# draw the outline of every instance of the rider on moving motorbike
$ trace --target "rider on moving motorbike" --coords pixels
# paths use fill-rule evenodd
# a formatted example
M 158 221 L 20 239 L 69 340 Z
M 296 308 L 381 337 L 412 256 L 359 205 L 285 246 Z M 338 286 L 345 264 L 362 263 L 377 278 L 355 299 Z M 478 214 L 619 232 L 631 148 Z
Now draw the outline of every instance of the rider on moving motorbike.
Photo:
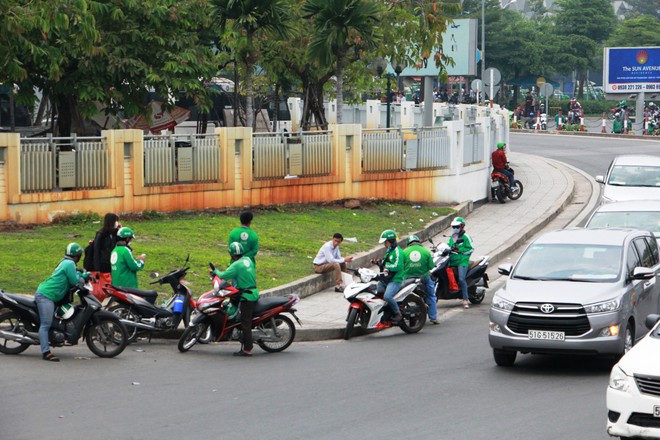
M 230 266 L 224 271 L 215 270 L 210 272 L 225 280 L 234 280 L 235 287 L 241 292 L 240 301 L 240 305 L 241 327 L 243 336 L 242 347 L 239 351 L 234 353 L 234 356 L 252 356 L 253 343 L 252 336 L 252 320 L 255 307 L 260 294 L 256 288 L 256 276 L 254 263 L 251 258 L 247 256 L 243 256 L 244 250 L 242 245 L 238 242 L 232 242 L 228 248 L 232 262 Z
M 506 143 L 500 141 L 497 145 L 497 149 L 491 154 L 492 163 L 494 170 L 506 176 L 509 182 L 509 186 L 511 191 L 517 191 L 518 189 L 515 182 L 514 174 L 510 172 L 507 168 L 508 159 L 504 150 Z
M 453 233 L 448 242 L 448 246 L 455 252 L 450 255 L 449 267 L 458 267 L 458 282 L 462 295 L 462 304 L 465 309 L 469 309 L 468 296 L 468 291 L 466 278 L 468 270 L 470 254 L 473 252 L 473 248 L 470 236 L 465 231 L 465 220 L 461 217 L 457 217 L 450 223 L 453 229 Z
M 399 323 L 402 317 L 400 310 L 396 301 L 392 297 L 401 289 L 404 273 L 404 264 L 405 256 L 403 250 L 398 246 L 396 233 L 392 230 L 386 230 L 381 233 L 379 242 L 384 244 L 386 251 L 384 258 L 382 260 L 374 259 L 371 260 L 372 264 L 376 264 L 388 274 L 387 280 L 382 280 L 378 282 L 377 288 L 379 292 L 385 290 L 384 298 L 390 307 L 393 314 L 391 322 L 395 325 Z
M 77 271 L 76 266 L 80 259 L 83 251 L 82 247 L 76 243 L 71 243 L 66 247 L 65 256 L 55 269 L 50 277 L 48 278 L 39 285 L 34 296 L 38 311 L 40 324 L 39 329 L 39 339 L 43 359 L 48 361 L 59 362 L 59 358 L 51 353 L 49 343 L 49 331 L 52 323 L 55 307 L 55 303 L 62 300 L 67 294 L 70 288 L 76 285 L 80 278 L 88 279 L 90 273 L 81 273 Z

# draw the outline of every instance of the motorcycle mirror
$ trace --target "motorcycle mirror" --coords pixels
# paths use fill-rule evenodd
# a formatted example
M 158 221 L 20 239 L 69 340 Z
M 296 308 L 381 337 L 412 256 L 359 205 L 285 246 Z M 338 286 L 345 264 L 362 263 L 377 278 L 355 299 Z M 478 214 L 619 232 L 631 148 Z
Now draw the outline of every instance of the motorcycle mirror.
M 209 266 L 212 271 L 214 271 L 216 268 L 214 264 L 210 262 L 209 261 Z
M 185 261 L 183 266 L 186 266 L 188 264 L 190 256 L 190 253 L 188 253 Z

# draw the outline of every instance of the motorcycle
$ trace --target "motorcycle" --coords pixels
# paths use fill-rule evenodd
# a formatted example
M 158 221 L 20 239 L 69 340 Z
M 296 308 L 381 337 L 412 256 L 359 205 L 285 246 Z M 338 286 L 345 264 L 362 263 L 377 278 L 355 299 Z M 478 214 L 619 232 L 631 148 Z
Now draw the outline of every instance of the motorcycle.
M 519 199 L 522 195 L 524 188 L 522 183 L 519 179 L 515 179 L 515 188 L 511 188 L 509 184 L 509 178 L 500 172 L 493 170 L 491 174 L 491 195 L 492 199 L 496 199 L 501 203 L 505 203 L 507 197 L 513 200 Z M 507 163 L 506 170 L 510 171 L 515 177 L 515 171 Z
M 128 344 L 127 330 L 121 323 L 117 316 L 101 309 L 101 304 L 93 294 L 91 284 L 82 279 L 69 291 L 69 300 L 73 299 L 73 294 L 77 294 L 81 300 L 77 305 L 66 304 L 55 309 L 55 314 L 49 333 L 49 342 L 51 346 L 58 347 L 77 345 L 81 337 L 85 340 L 90 351 L 100 358 L 111 358 L 121 354 Z M 0 290 L 0 309 L 8 309 L 9 311 L 0 315 L 0 352 L 6 354 L 21 354 L 31 345 L 40 345 L 38 333 L 40 322 L 37 306 L 33 297 L 11 294 Z
M 119 317 L 121 322 L 127 327 L 129 343 L 134 342 L 141 331 L 153 332 L 158 331 L 166 331 L 176 329 L 183 320 L 184 327 L 188 327 L 192 311 L 197 306 L 189 288 L 182 283 L 189 269 L 186 265 L 189 260 L 189 255 L 182 268 L 171 272 L 149 284 L 170 284 L 174 294 L 160 307 L 154 304 L 159 294 L 155 291 L 108 285 L 103 288 L 105 293 L 111 298 L 105 308 Z M 151 276 L 158 277 L 157 272 Z
M 203 295 L 197 300 L 196 315 L 179 339 L 178 348 L 180 352 L 187 352 L 198 342 L 203 343 L 210 329 L 210 341 L 242 341 L 242 335 L 240 315 L 237 305 L 241 292 L 214 274 L 213 279 L 214 290 Z M 264 351 L 273 353 L 283 351 L 291 345 L 295 338 L 296 330 L 293 321 L 282 313 L 289 313 L 295 318 L 299 325 L 303 325 L 295 314 L 296 310 L 294 306 L 301 300 L 298 295 L 292 294 L 285 297 L 260 297 L 255 307 L 252 322 L 252 333 L 253 341 L 261 347 Z M 215 270 L 215 266 L 210 264 L 211 270 Z
M 458 275 L 456 267 L 449 268 L 450 253 L 455 253 L 445 242 L 437 245 L 429 238 L 434 260 L 435 268 L 431 271 L 431 275 L 436 283 L 436 288 L 435 292 L 438 300 L 462 299 L 462 293 L 460 289 L 452 288 L 449 278 L 448 269 L 452 270 L 454 280 L 458 281 Z M 473 304 L 479 304 L 484 300 L 489 278 L 487 273 L 489 256 L 482 256 L 475 260 L 470 260 L 466 277 L 468 289 L 468 300 Z
M 350 303 L 346 320 L 347 324 L 344 333 L 344 339 L 349 340 L 353 335 L 355 326 L 359 325 L 365 329 L 385 329 L 393 326 L 391 321 L 392 312 L 383 296 L 384 292 L 379 292 L 375 283 L 388 277 L 382 272 L 378 272 L 367 268 L 361 268 L 353 271 L 355 275 L 359 275 L 360 281 L 349 284 L 344 290 L 344 297 Z M 398 326 L 405 332 L 410 334 L 419 332 L 426 324 L 427 307 L 423 299 L 425 294 L 423 285 L 418 277 L 413 279 L 405 280 L 401 288 L 394 297 L 399 306 L 402 318 Z

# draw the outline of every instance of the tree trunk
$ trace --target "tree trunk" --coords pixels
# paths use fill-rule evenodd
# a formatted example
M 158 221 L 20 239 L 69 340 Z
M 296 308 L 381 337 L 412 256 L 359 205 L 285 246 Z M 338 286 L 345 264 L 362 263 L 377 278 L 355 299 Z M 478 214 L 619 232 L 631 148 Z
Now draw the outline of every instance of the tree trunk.
M 254 128 L 254 103 L 253 80 L 253 71 L 251 63 L 246 63 L 246 126 Z
M 34 121 L 34 125 L 37 126 L 41 126 L 42 121 L 44 117 L 45 110 L 48 103 L 48 95 L 44 93 L 41 100 L 40 101 L 36 117 Z
M 586 71 L 579 71 L 578 76 L 579 85 L 577 97 L 579 99 L 583 99 L 584 93 L 584 85 L 586 78 Z
M 57 116 L 57 120 L 54 126 L 54 135 L 57 137 L 70 137 L 71 134 L 73 106 L 73 98 L 69 95 L 57 94 L 53 96 L 53 102 L 54 112 Z
M 338 55 L 337 62 L 336 80 L 337 79 L 336 87 L 337 115 L 337 124 L 342 124 L 343 102 L 343 57 L 339 56 Z

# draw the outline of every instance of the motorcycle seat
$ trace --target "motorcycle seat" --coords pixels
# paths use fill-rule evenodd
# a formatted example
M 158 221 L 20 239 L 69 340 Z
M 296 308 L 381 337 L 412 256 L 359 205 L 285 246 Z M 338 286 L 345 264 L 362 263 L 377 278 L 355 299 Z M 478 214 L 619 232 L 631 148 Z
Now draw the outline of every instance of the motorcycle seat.
M 127 287 L 115 287 L 115 289 L 140 296 L 146 299 L 150 303 L 154 304 L 158 296 L 158 292 L 151 290 L 143 290 Z
M 33 296 L 16 294 L 12 294 L 4 292 L 3 291 L 2 295 L 12 299 L 19 303 L 29 307 L 33 308 L 37 307 Z
M 263 312 L 267 310 L 287 303 L 290 301 L 288 297 L 282 297 L 274 296 L 272 297 L 261 297 L 258 299 L 253 313 L 256 314 Z
M 469 262 L 468 271 L 472 270 L 472 269 L 483 261 L 484 257 L 481 257 L 477 260 L 470 260 Z

